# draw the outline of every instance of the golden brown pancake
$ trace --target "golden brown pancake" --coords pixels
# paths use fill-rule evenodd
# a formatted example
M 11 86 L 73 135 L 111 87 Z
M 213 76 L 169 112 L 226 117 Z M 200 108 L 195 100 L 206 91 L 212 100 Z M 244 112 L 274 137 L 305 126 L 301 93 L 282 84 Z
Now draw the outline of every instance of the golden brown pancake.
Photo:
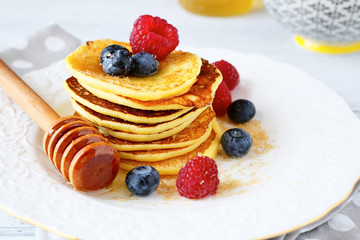
M 130 122 L 141 123 L 146 123 L 151 124 L 170 121 L 173 120 L 191 110 L 193 108 L 187 108 L 176 110 L 165 110 L 161 111 L 145 110 L 137 109 L 117 104 L 101 98 L 99 98 L 87 90 L 78 82 L 76 78 L 71 77 L 64 82 L 64 88 L 70 96 L 78 102 L 91 109 L 102 114 L 125 120 Z
M 81 46 L 66 58 L 66 67 L 73 76 L 64 82 L 64 87 L 72 98 L 71 102 L 77 114 L 97 127 L 117 150 L 122 161 L 120 168 L 126 171 L 140 165 L 149 165 L 155 167 L 161 175 L 170 175 L 177 174 L 181 167 L 189 160 L 199 155 L 205 155 L 215 159 L 220 142 L 220 132 L 211 104 L 217 89 L 222 80 L 222 76 L 219 70 L 207 61 L 191 53 L 175 51 L 168 55 L 159 65 L 159 70 L 155 75 L 143 77 L 137 77 L 130 74 L 123 76 L 113 76 L 105 74 L 100 63 L 100 53 L 107 46 L 113 44 L 123 45 L 131 51 L 129 44 L 106 39 L 89 42 L 85 45 Z
M 160 161 L 178 156 L 183 155 L 195 149 L 196 148 L 206 140 L 209 136 L 211 132 L 212 131 L 207 131 L 204 138 L 202 138 L 198 139 L 198 141 L 191 145 L 183 147 L 177 148 L 156 149 L 150 150 L 125 151 L 118 151 L 120 158 L 128 159 L 131 160 L 149 162 Z
M 208 108 L 197 117 L 190 125 L 180 132 L 176 134 L 170 136 L 159 140 L 147 142 L 134 142 L 121 139 L 115 138 L 111 136 L 106 136 L 111 145 L 120 151 L 133 151 L 152 150 L 156 149 L 179 148 L 184 147 L 195 144 L 197 142 L 202 141 L 206 139 L 210 133 L 212 128 L 212 122 L 215 116 L 215 112 L 210 108 Z
M 130 141 L 135 142 L 146 142 L 153 141 L 165 138 L 171 136 L 180 132 L 186 128 L 193 120 L 191 119 L 173 128 L 166 130 L 165 131 L 153 134 L 140 134 L 122 131 L 108 128 L 100 126 L 95 124 L 101 133 L 107 136 L 112 136 L 112 137 Z M 84 118 L 84 119 L 88 121 L 88 120 Z
M 161 161 L 155 162 L 144 162 L 136 161 L 125 159 L 121 159 L 120 168 L 126 171 L 129 171 L 135 167 L 143 165 L 149 165 L 157 169 L 160 175 L 173 175 L 177 174 L 181 168 L 186 162 L 195 157 L 200 155 L 203 156 L 207 156 L 214 159 L 216 158 L 217 152 L 220 142 L 220 134 L 214 130 L 217 128 L 214 128 L 207 140 L 195 149 L 192 151 L 186 154 L 169 159 Z
M 206 107 L 194 109 L 171 121 L 154 124 L 142 124 L 130 122 L 117 118 L 112 117 L 96 112 L 72 99 L 71 100 L 72 105 L 76 112 L 80 114 L 80 115 L 94 124 L 100 126 L 113 129 L 140 134 L 154 134 L 162 132 L 168 130 L 184 123 L 190 120 L 194 120 L 198 116 L 206 109 Z
M 202 65 L 200 73 L 197 77 L 197 80 L 188 91 L 181 95 L 163 99 L 150 101 L 143 101 L 113 93 L 104 91 L 100 89 L 93 87 L 80 79 L 78 79 L 79 83 L 90 92 L 96 96 L 118 104 L 134 108 L 146 110 L 163 110 L 180 109 L 194 107 L 200 108 L 211 104 L 216 90 L 222 79 L 222 75 L 218 69 L 207 61 L 202 58 Z
M 122 45 L 131 51 L 130 44 L 107 39 L 88 42 L 81 46 L 68 56 L 65 61 L 68 71 L 76 78 L 92 86 L 105 91 L 144 101 L 155 100 L 161 99 L 178 95 L 188 90 L 196 81 L 201 68 L 201 59 L 193 53 L 178 51 L 174 51 L 167 56 L 164 60 L 160 61 L 157 73 L 153 75 L 144 77 L 139 77 L 129 74 L 125 76 L 112 76 L 105 73 L 100 64 L 100 54 L 104 48 L 112 44 Z

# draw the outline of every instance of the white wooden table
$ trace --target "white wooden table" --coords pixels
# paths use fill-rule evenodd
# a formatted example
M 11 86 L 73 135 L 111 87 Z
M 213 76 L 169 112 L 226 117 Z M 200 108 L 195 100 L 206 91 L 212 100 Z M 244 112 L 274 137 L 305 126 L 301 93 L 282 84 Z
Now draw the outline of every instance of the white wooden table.
M 310 52 L 300 47 L 295 43 L 294 35 L 286 30 L 271 18 L 264 9 L 256 10 L 247 15 L 227 18 L 217 18 L 205 17 L 191 14 L 182 9 L 176 0 L 138 0 L 126 1 L 122 0 L 112 1 L 68 0 L 56 1 L 36 0 L 28 1 L 14 0 L 8 1 L 2 0 L 0 7 L 0 51 L 9 47 L 14 43 L 26 37 L 50 23 L 55 22 L 72 34 L 83 40 L 90 40 L 102 38 L 110 38 L 122 41 L 128 41 L 134 20 L 139 16 L 146 13 L 164 18 L 178 28 L 180 37 L 180 46 L 189 46 L 215 48 L 226 48 L 248 53 L 265 55 L 275 60 L 288 63 L 303 70 L 315 78 L 323 82 L 345 99 L 355 113 L 360 117 L 360 52 L 347 55 L 329 55 Z M 0 211 L 0 239 L 19 239 L 24 240 L 35 239 L 35 227 L 20 221 Z

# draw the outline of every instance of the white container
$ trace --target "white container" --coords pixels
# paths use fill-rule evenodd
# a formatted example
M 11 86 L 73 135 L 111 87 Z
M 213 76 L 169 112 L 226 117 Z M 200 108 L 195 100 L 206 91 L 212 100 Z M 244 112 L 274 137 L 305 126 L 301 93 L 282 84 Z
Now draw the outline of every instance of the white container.
M 296 40 L 301 45 L 312 50 L 329 53 L 347 53 L 360 50 L 360 0 L 264 0 L 265 5 L 269 13 L 279 21 L 283 25 L 297 35 Z

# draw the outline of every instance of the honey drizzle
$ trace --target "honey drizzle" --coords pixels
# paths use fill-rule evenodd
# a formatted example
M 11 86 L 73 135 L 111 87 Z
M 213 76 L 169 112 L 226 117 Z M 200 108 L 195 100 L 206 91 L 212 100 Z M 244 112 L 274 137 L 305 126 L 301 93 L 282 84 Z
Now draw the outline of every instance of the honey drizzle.
M 225 169 L 219 169 L 219 173 L 220 183 L 217 192 L 216 197 L 227 197 L 236 194 L 240 194 L 246 191 L 245 188 L 261 183 L 261 179 L 257 175 L 260 169 L 265 166 L 266 162 L 260 156 L 267 153 L 275 147 L 275 145 L 271 140 L 269 136 L 269 132 L 262 127 L 261 121 L 255 119 L 243 124 L 235 124 L 227 117 L 217 118 L 222 131 L 223 132 L 231 128 L 241 128 L 247 131 L 252 136 L 253 142 L 251 150 L 245 157 L 237 159 L 230 159 L 221 147 L 220 145 L 218 154 L 220 161 L 234 161 L 233 168 L 237 168 L 238 176 L 234 176 Z M 162 178 L 162 180 L 156 192 L 163 197 L 164 200 L 173 200 L 179 197 L 175 184 L 176 184 L 176 176 L 167 176 Z

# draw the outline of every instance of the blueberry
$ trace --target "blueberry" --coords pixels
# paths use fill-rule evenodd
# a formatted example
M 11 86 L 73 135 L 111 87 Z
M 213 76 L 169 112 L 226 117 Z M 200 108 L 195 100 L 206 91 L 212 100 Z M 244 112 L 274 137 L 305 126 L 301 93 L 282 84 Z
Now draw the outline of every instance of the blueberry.
M 251 135 L 246 131 L 240 128 L 233 128 L 228 130 L 222 135 L 221 140 L 221 144 L 225 152 L 231 157 L 236 157 L 240 158 L 246 155 L 249 151 L 253 143 Z
M 158 71 L 158 62 L 154 57 L 154 56 L 149 53 L 145 52 L 139 52 L 132 57 L 131 64 L 131 70 L 132 74 L 140 76 L 144 76 L 153 75 Z
M 110 45 L 103 49 L 102 53 L 101 51 L 100 59 L 102 59 L 108 56 L 109 55 L 113 54 L 115 50 L 123 51 L 124 53 L 129 55 L 130 58 L 132 54 L 131 53 L 128 49 L 123 46 L 114 44 L 113 44 L 111 45 Z
M 112 44 L 102 50 L 100 57 L 100 63 L 102 66 L 106 74 L 113 75 L 126 75 L 130 70 L 132 53 L 124 47 L 123 46 Z
M 138 196 L 146 196 L 150 194 L 155 191 L 158 186 L 160 182 L 160 176 L 157 170 L 154 168 L 150 166 L 139 166 L 134 168 L 129 172 L 128 173 L 125 180 L 126 185 L 130 192 Z
M 228 108 L 227 111 L 229 119 L 237 123 L 244 123 L 252 119 L 254 116 L 256 112 L 254 104 L 250 101 L 244 99 L 240 99 L 231 103 Z

